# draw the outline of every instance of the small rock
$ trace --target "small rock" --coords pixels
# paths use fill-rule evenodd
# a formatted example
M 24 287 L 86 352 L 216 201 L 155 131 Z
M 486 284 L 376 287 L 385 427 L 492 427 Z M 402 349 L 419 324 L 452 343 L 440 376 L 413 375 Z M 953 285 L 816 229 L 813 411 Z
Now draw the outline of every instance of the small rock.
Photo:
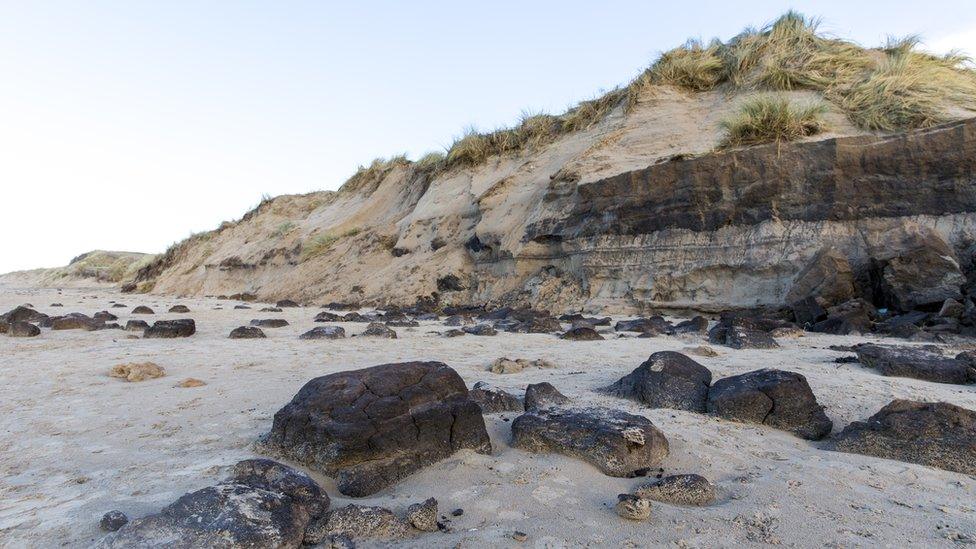
M 452 511 L 452 516 L 457 517 L 462 516 L 464 513 L 463 509 L 459 508 Z
M 229 335 L 229 339 L 247 339 L 266 338 L 266 336 L 260 328 L 252 326 L 241 326 L 231 331 Z
M 125 331 L 143 331 L 149 327 L 149 325 L 146 321 L 142 320 L 128 320 L 125 326 Z
M 108 375 L 112 377 L 123 379 L 129 382 L 137 382 L 155 378 L 163 377 L 165 374 L 165 369 L 152 362 L 147 362 L 143 363 L 132 363 L 120 364 L 113 366 Z
M 497 335 L 497 331 L 489 324 L 481 323 L 483 324 L 478 324 L 472 327 L 466 326 L 462 328 L 463 332 L 473 335 L 480 336 L 493 336 Z
M 446 331 L 442 333 L 443 337 L 457 337 L 466 335 L 466 332 L 458 329 L 452 329 Z
M 519 531 L 514 531 L 512 535 L 512 539 L 513 539 L 520 542 L 524 541 L 528 539 L 528 535 L 526 533 Z
M 652 483 L 640 485 L 635 490 L 635 494 L 639 497 L 677 505 L 702 506 L 711 504 L 716 498 L 715 486 L 702 476 L 695 474 L 684 474 L 665 477 Z
M 528 385 L 525 392 L 524 403 L 524 410 L 529 411 L 538 410 L 551 407 L 564 405 L 569 402 L 569 398 L 562 394 L 551 384 L 547 382 Z
M 590 341 L 603 340 L 604 338 L 597 332 L 592 327 L 580 326 L 578 327 L 572 328 L 560 336 L 561 339 L 576 341 Z
M 402 538 L 407 534 L 408 524 L 388 509 L 380 507 L 350 504 L 344 507 L 336 509 L 314 522 L 306 529 L 304 541 L 306 545 L 314 545 L 320 543 L 333 535 L 343 535 L 353 539 L 371 538 L 388 539 L 397 539 Z
M 517 397 L 503 390 L 495 388 L 484 382 L 478 381 L 469 392 L 469 397 L 481 407 L 484 414 L 498 413 L 523 410 L 523 404 Z
M 255 319 L 250 321 L 250 325 L 259 327 L 274 328 L 278 328 L 288 326 L 289 324 L 287 320 L 278 318 L 272 319 Z
M 699 346 L 691 347 L 687 347 L 681 350 L 685 353 L 703 357 L 716 357 L 721 355 L 711 347 L 704 345 Z
M 17 321 L 10 324 L 7 330 L 7 335 L 10 337 L 35 337 L 40 335 L 40 329 L 33 324 L 21 321 Z
M 345 332 L 342 327 L 334 326 L 323 326 L 314 328 L 300 335 L 298 339 L 305 340 L 332 339 L 345 338 Z
M 195 333 L 195 322 L 191 319 L 179 319 L 177 320 L 171 320 L 157 321 L 150 327 L 144 331 L 144 338 L 166 338 L 189 337 Z
M 204 381 L 194 378 L 186 378 L 177 384 L 176 387 L 181 388 L 192 388 L 207 385 Z
M 131 314 L 146 314 L 151 315 L 155 312 L 150 308 L 146 306 L 138 306 L 133 309 Z
M 110 532 L 114 532 L 119 530 L 123 526 L 129 522 L 127 515 L 121 511 L 113 510 L 104 514 L 100 520 L 99 525 L 102 530 Z
M 619 516 L 629 520 L 642 521 L 650 517 L 651 508 L 650 501 L 632 494 L 619 494 L 617 503 L 615 506 L 615 510 Z
M 171 307 L 168 311 L 170 313 L 189 313 L 190 309 L 184 305 L 179 304 Z
M 283 299 L 285 300 L 280 300 L 276 302 L 276 307 L 281 308 L 295 308 L 301 306 L 297 302 L 287 299 Z
M 438 530 L 437 521 L 437 513 L 438 503 L 435 498 L 430 498 L 422 503 L 416 503 L 409 506 L 406 513 L 407 521 L 415 528 L 421 531 L 432 532 Z
M 396 332 L 381 322 L 370 322 L 363 333 L 362 336 L 372 337 L 376 337 L 392 339 L 398 338 Z

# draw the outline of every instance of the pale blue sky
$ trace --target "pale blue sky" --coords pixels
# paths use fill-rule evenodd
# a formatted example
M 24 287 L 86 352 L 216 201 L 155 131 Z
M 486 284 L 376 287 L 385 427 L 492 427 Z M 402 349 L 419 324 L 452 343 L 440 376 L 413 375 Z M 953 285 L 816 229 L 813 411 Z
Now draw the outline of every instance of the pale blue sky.
M 976 8 L 971 1 L 665 2 L 432 2 L 58 1 L 0 1 L 0 214 L 5 230 L 0 248 L 0 271 L 63 264 L 74 255 L 95 248 L 158 252 L 177 239 L 240 216 L 262 196 L 336 188 L 363 162 L 401 152 L 414 156 L 447 146 L 468 124 L 487 129 L 512 123 L 522 110 L 561 112 L 571 104 L 631 79 L 660 52 L 693 37 L 727 39 L 749 25 L 759 26 L 792 7 L 823 19 L 826 31 L 872 46 L 889 35 L 922 34 L 933 49 L 964 48 L 976 54 Z

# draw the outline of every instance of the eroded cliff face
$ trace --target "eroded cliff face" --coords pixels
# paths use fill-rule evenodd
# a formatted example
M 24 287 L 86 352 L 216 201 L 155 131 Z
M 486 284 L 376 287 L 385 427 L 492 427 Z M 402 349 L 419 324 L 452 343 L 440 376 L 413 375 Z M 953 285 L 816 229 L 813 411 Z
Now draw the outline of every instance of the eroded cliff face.
M 818 252 L 831 247 L 847 257 L 867 292 L 872 265 L 900 254 L 923 234 L 934 233 L 950 244 L 962 265 L 970 267 L 976 239 L 976 118 L 911 133 L 882 136 L 866 135 L 838 121 L 826 139 L 714 153 L 719 131 L 675 129 L 660 114 L 671 112 L 678 123 L 711 128 L 732 106 L 716 95 L 660 92 L 630 114 L 617 113 L 591 129 L 572 134 L 531 155 L 498 157 L 479 167 L 430 175 L 409 164 L 393 167 L 372 181 L 338 191 L 271 199 L 236 223 L 182 244 L 141 278 L 144 289 L 192 295 L 251 293 L 265 299 L 291 298 L 313 303 L 337 301 L 405 305 L 433 295 L 443 304 L 522 304 L 557 310 L 629 311 L 655 309 L 717 310 L 783 304 L 795 277 Z

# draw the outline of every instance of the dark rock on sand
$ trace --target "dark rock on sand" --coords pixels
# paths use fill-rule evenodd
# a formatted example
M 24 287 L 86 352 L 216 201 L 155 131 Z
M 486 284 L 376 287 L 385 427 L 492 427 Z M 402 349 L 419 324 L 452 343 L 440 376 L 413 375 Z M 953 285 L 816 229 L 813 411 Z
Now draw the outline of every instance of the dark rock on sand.
M 104 514 L 100 520 L 99 525 L 102 530 L 109 532 L 114 532 L 119 530 L 123 526 L 129 522 L 127 515 L 121 511 L 113 510 Z
M 326 311 L 320 311 L 314 318 L 314 322 L 337 322 L 344 321 L 343 317 L 337 314 Z
M 474 326 L 466 326 L 462 328 L 462 332 L 469 334 L 479 336 L 493 336 L 497 335 L 497 331 L 490 325 L 485 323 L 481 323 Z
M 65 316 L 49 318 L 51 330 L 71 330 L 80 329 L 88 331 L 94 331 L 100 329 L 105 322 L 99 321 L 80 313 L 71 313 Z
M 646 418 L 605 408 L 556 408 L 526 412 L 512 422 L 512 446 L 535 453 L 556 453 L 580 459 L 593 465 L 609 476 L 628 477 L 635 476 L 638 472 L 657 465 L 668 455 L 668 442 L 664 435 Z
M 519 411 L 523 411 L 523 404 L 517 397 L 503 390 L 494 387 L 485 382 L 479 381 L 472 388 L 469 392 L 469 397 L 480 406 L 484 414 L 488 414 Z
M 914 248 L 890 260 L 884 267 L 882 275 L 882 289 L 887 304 L 894 309 L 907 312 L 917 308 L 936 309 L 947 299 L 961 299 L 961 287 L 966 281 L 952 248 L 934 232 L 927 232 L 917 238 Z
M 603 336 L 590 327 L 584 326 L 579 326 L 570 329 L 559 337 L 562 339 L 577 341 L 589 341 L 604 340 Z
M 371 322 L 361 335 L 369 337 L 376 337 L 392 339 L 398 338 L 396 332 L 381 322 Z
M 438 530 L 437 519 L 438 501 L 434 498 L 429 498 L 423 502 L 411 504 L 408 508 L 406 514 L 406 519 L 415 529 L 426 532 L 433 532 Z
M 345 331 L 342 327 L 336 326 L 324 326 L 314 328 L 300 335 L 298 339 L 307 340 L 330 339 L 339 339 L 345 337 Z
M 229 339 L 249 339 L 266 338 L 266 336 L 260 328 L 253 326 L 241 326 L 232 330 L 229 335 Z
M 683 334 L 687 333 L 694 334 L 705 334 L 708 330 L 708 320 L 702 316 L 696 316 L 691 319 L 680 322 L 674 326 L 673 330 L 675 334 Z
M 724 418 L 736 421 L 766 425 L 790 432 L 804 439 L 818 440 L 828 435 L 833 425 L 819 404 L 804 376 L 794 372 L 771 369 L 763 369 L 717 380 L 709 392 L 707 408 L 709 412 Z
M 153 310 L 147 306 L 137 306 L 132 310 L 131 314 L 146 314 L 150 315 L 155 314 Z
M 141 320 L 129 320 L 126 324 L 124 329 L 127 331 L 144 331 L 145 329 L 149 328 L 149 324 L 145 321 Z
M 564 395 L 560 392 L 551 384 L 547 382 L 528 385 L 525 392 L 524 403 L 524 411 L 531 411 L 557 406 L 561 406 L 569 402 L 569 398 Z
M 705 413 L 706 406 L 712 375 L 709 370 L 684 354 L 671 351 L 662 351 L 653 354 L 632 372 L 603 390 L 611 395 L 638 401 L 654 408 L 670 408 Z
M 345 495 L 360 497 L 375 493 L 426 466 L 447 457 L 462 447 L 489 454 L 491 447 L 480 407 L 470 398 L 463 380 L 453 369 L 440 362 L 409 362 L 382 365 L 364 369 L 340 372 L 316 378 L 308 382 L 289 403 L 275 414 L 272 428 L 266 439 L 267 446 L 274 451 L 335 477 L 339 491 Z
M 195 332 L 195 321 L 192 319 L 177 319 L 175 320 L 169 320 L 157 321 L 150 327 L 144 331 L 144 338 L 175 338 L 192 336 Z
M 716 498 L 716 490 L 714 485 L 705 478 L 696 474 L 683 474 L 664 477 L 656 481 L 638 486 L 634 491 L 635 495 L 644 498 L 676 505 L 699 506 L 705 506 L 711 504 Z
M 894 400 L 868 419 L 850 424 L 831 442 L 830 449 L 919 464 L 976 476 L 976 411 L 971 410 L 943 402 L 919 402 L 904 400 Z
M 98 321 L 106 322 L 119 320 L 117 316 L 106 311 L 100 311 L 93 314 L 92 318 Z
M 184 305 L 178 304 L 171 307 L 168 311 L 170 313 L 178 313 L 182 314 L 189 313 L 190 309 Z
M 23 306 L 19 306 L 1 315 L 0 316 L 0 322 L 4 322 L 8 324 L 15 322 L 27 322 L 36 323 L 48 320 L 48 315 L 39 312 L 29 307 Z
M 276 302 L 276 307 L 281 308 L 295 308 L 301 306 L 297 302 L 287 299 L 283 299 L 285 300 L 280 300 Z
M 273 318 L 271 319 L 254 319 L 250 321 L 250 325 L 259 327 L 274 328 L 278 328 L 288 326 L 289 324 L 287 320 L 278 318 Z
M 27 322 L 17 321 L 10 324 L 6 332 L 9 337 L 35 337 L 40 335 L 40 329 L 35 325 Z
M 312 479 L 303 473 L 274 461 L 257 459 L 243 461 L 237 464 L 228 478 L 218 484 L 186 494 L 159 512 L 133 521 L 99 541 L 95 546 L 102 549 L 183 547 L 188 548 L 218 547 L 242 549 L 264 547 L 297 548 L 301 546 L 308 525 L 329 508 L 329 498 Z
M 906 377 L 939 383 L 960 384 L 976 382 L 976 371 L 968 361 L 945 357 L 940 354 L 938 347 L 931 346 L 919 347 L 887 345 L 865 343 L 853 346 L 859 361 L 866 366 L 875 369 L 884 376 Z
M 353 540 L 362 539 L 380 539 L 393 540 L 401 538 L 407 534 L 409 526 L 407 522 L 401 519 L 388 509 L 380 507 L 350 504 L 346 506 L 336 509 L 317 520 L 306 529 L 304 541 L 306 545 L 315 545 L 339 536 Z

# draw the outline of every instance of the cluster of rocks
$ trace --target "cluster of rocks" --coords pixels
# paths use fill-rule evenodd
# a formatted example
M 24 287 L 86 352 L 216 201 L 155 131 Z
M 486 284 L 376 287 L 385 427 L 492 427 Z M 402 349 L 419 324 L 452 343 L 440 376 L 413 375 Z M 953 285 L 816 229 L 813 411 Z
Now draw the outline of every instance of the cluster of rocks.
M 952 247 L 933 231 L 922 231 L 898 248 L 904 251 L 892 257 L 875 257 L 870 264 L 857 269 L 851 266 L 844 254 L 832 248 L 823 249 L 796 277 L 786 298 L 793 321 L 811 331 L 834 334 L 875 333 L 921 341 L 944 341 L 955 335 L 976 336 L 976 273 L 963 271 L 964 265 L 973 263 L 960 261 Z
M 51 316 L 27 306 L 20 306 L 0 316 L 0 332 L 12 337 L 35 337 L 41 334 L 41 328 L 48 328 L 55 331 L 66 330 L 77 330 L 94 331 L 110 329 L 133 331 L 143 331 L 146 338 L 163 338 L 186 337 L 195 334 L 195 322 L 191 319 L 163 320 L 154 322 L 152 326 L 141 320 L 129 320 L 124 327 L 117 323 L 118 317 L 107 311 L 100 311 L 90 316 L 82 313 L 69 313 L 62 315 Z M 133 309 L 132 314 L 153 314 L 148 307 L 140 306 Z
M 805 439 L 818 440 L 830 433 L 832 424 L 817 400 L 804 376 L 797 373 L 773 369 L 762 369 L 724 378 L 712 384 L 712 373 L 704 366 L 684 354 L 671 351 L 661 351 L 653 354 L 632 372 L 603 390 L 609 394 L 637 401 L 654 408 L 667 408 L 712 414 L 729 420 L 766 425 L 790 432 Z

